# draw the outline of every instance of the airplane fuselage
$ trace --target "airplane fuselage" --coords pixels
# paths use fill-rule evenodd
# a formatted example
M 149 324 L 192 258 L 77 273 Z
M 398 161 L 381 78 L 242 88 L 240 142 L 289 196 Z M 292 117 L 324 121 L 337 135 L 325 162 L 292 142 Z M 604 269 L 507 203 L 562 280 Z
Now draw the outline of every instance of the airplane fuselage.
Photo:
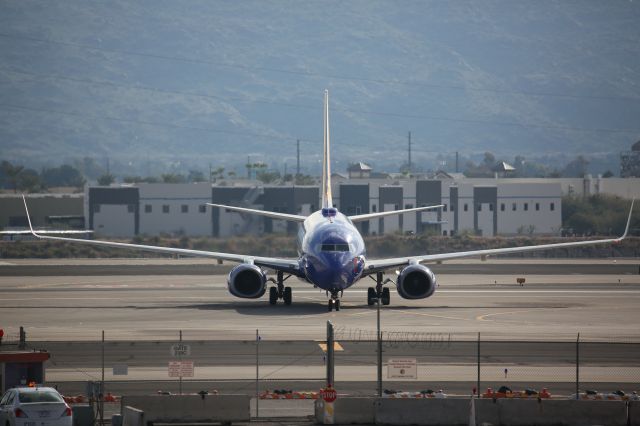
M 334 209 L 323 209 L 312 214 L 305 220 L 300 229 L 298 236 L 299 252 L 300 256 L 299 261 L 306 278 L 309 282 L 322 289 L 332 292 L 341 291 L 351 286 L 361 278 L 364 268 L 366 251 L 363 239 L 359 232 L 353 224 L 346 216 Z

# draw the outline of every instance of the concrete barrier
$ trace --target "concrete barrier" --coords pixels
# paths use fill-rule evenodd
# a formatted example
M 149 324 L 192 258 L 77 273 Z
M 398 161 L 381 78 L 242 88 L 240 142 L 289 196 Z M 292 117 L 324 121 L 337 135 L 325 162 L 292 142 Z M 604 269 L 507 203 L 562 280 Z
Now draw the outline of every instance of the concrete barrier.
M 594 425 L 623 426 L 627 425 L 627 405 L 625 401 L 552 400 L 518 399 L 475 399 L 474 403 L 475 407 L 475 423 L 481 425 L 507 425 L 511 426 L 540 425 L 560 425 L 571 426 Z M 469 425 L 471 410 L 470 399 L 388 399 L 376 399 L 374 412 L 375 424 L 394 425 Z M 632 402 L 629 407 L 631 425 L 640 425 L 640 402 Z M 338 421 L 338 409 L 336 409 L 336 423 L 359 423 L 361 422 Z
M 373 424 L 375 420 L 375 406 L 376 398 L 358 397 L 340 397 L 334 403 L 334 424 Z M 324 424 L 324 406 L 325 402 L 321 399 L 317 399 L 314 405 L 316 422 L 320 424 Z
M 498 403 L 502 400 L 496 399 L 497 400 L 481 398 L 481 399 L 474 399 L 476 424 L 480 425 L 484 424 L 491 425 L 501 425 L 501 405 Z
M 88 405 L 72 405 L 73 422 L 73 426 L 93 426 L 94 422 L 94 415 L 92 407 Z
M 640 426 L 640 401 L 630 401 L 629 404 L 628 412 L 630 423 L 628 423 L 632 426 Z
M 111 426 L 122 426 L 123 418 L 121 414 L 113 414 L 111 418 Z
M 564 425 L 568 426 L 593 425 L 626 426 L 627 422 L 626 402 L 622 401 L 596 401 L 574 400 L 544 400 L 500 399 L 494 401 L 490 399 L 475 400 L 476 416 L 476 424 L 507 425 Z
M 145 424 L 156 422 L 179 422 L 183 423 L 198 422 L 217 422 L 221 423 L 246 422 L 250 421 L 250 395 L 206 395 L 202 397 L 198 395 L 154 395 L 152 396 L 122 396 L 122 406 L 133 407 L 144 412 L 144 420 Z
M 394 425 L 465 425 L 469 425 L 470 403 L 470 399 L 441 399 L 437 398 L 419 399 L 404 399 L 378 398 L 375 403 L 375 424 Z
M 144 411 L 140 410 L 133 407 L 123 405 L 121 409 L 122 413 L 123 426 L 145 426 Z

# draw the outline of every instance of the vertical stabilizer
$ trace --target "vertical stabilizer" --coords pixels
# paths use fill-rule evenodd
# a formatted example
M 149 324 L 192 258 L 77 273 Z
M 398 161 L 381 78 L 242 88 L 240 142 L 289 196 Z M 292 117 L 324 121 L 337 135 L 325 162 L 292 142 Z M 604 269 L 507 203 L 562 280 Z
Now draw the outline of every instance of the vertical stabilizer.
M 328 90 L 325 90 L 324 97 L 324 106 L 323 110 L 324 126 L 324 141 L 323 162 L 322 185 L 322 208 L 332 208 L 333 206 L 331 190 L 331 181 L 330 158 L 330 143 L 329 120 L 329 105 L 328 107 L 329 97 Z

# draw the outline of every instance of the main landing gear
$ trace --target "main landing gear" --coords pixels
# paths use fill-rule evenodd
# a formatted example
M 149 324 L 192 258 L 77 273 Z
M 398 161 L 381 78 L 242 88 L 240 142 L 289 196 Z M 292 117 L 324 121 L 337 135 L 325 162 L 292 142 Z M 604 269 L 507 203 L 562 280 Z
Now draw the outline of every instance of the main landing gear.
M 284 281 L 290 277 L 290 275 L 285 278 L 284 279 L 283 272 L 279 271 L 277 273 L 277 280 L 270 279 L 270 281 L 276 283 L 277 287 L 269 287 L 269 303 L 276 306 L 278 299 L 282 299 L 285 305 L 291 305 L 292 301 L 292 291 L 291 287 L 284 287 Z
M 331 296 L 328 302 L 328 311 L 330 312 L 335 309 L 335 311 L 339 311 L 340 309 L 340 301 L 339 297 L 341 297 L 343 292 L 342 290 L 331 290 Z
M 367 294 L 367 304 L 370 306 L 375 304 L 379 299 L 382 304 L 386 306 L 390 304 L 390 293 L 389 288 L 382 286 L 385 284 L 392 281 L 389 279 L 383 282 L 383 272 L 378 272 L 375 279 L 376 283 L 376 287 L 369 287 Z

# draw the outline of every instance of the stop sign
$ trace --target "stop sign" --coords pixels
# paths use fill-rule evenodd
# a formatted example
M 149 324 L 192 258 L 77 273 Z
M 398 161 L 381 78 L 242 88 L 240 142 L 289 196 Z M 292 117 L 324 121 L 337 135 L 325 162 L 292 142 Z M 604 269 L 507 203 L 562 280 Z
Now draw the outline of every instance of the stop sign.
M 330 387 L 329 387 L 322 389 L 320 393 L 321 396 L 324 401 L 330 403 L 335 401 L 337 397 L 337 392 L 334 388 Z

